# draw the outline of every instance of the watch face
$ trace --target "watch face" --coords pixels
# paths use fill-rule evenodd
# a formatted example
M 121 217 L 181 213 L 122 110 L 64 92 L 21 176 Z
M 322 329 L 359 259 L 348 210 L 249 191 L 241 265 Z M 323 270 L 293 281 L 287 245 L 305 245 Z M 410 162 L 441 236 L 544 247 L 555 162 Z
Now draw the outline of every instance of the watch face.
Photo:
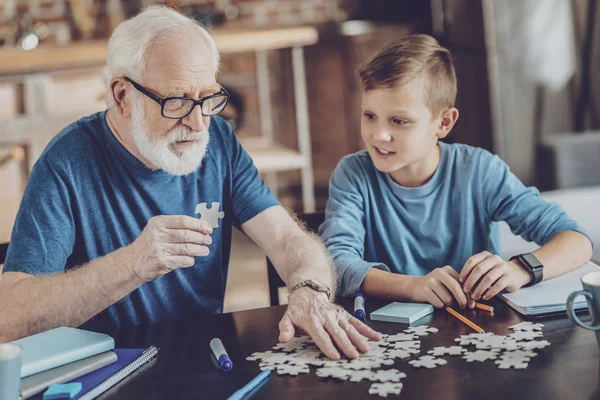
M 533 269 L 539 269 L 543 267 L 543 266 L 539 261 L 533 254 L 529 253 L 528 254 L 524 254 L 522 257 L 532 270 Z

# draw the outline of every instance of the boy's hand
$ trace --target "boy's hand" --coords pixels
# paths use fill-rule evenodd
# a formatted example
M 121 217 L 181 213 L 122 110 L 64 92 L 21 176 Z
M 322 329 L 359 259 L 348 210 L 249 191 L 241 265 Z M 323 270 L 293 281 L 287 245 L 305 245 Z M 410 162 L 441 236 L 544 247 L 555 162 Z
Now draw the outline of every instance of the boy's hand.
M 459 276 L 459 280 L 463 286 L 463 291 L 471 300 L 489 300 L 497 294 L 504 290 L 511 292 L 516 291 L 531 280 L 531 277 L 527 271 L 516 262 L 506 261 L 497 255 L 484 251 L 473 256 L 467 260 Z
M 417 277 L 416 282 L 412 289 L 411 300 L 417 302 L 427 302 L 438 308 L 442 308 L 446 306 L 451 306 L 455 299 L 460 308 L 464 308 L 468 305 L 471 306 L 468 302 L 467 298 L 458 280 L 459 274 L 451 266 L 445 266 L 442 268 L 437 268 L 425 276 Z

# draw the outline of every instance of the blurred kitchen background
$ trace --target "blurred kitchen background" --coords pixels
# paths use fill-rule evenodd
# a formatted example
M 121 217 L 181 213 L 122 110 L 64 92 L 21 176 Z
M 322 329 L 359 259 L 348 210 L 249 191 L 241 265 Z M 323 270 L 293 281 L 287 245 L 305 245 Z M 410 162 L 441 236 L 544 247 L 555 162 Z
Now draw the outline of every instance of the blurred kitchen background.
M 361 89 L 356 71 L 378 47 L 395 38 L 417 32 L 431 34 L 454 53 L 458 80 L 459 121 L 447 141 L 482 147 L 500 155 L 527 185 L 536 185 L 552 199 L 561 202 L 596 239 L 600 236 L 600 78 L 596 72 L 600 69 L 600 11 L 597 0 L 103 0 L 0 0 L 0 242 L 8 242 L 28 172 L 47 142 L 66 125 L 82 116 L 105 109 L 102 76 L 107 38 L 117 24 L 150 4 L 166 4 L 202 21 L 212 31 L 223 56 L 219 80 L 233 96 L 225 116 L 236 125 L 237 134 L 261 172 L 283 204 L 299 213 L 325 209 L 329 176 L 342 156 L 362 149 L 359 127 Z M 265 256 L 240 233 L 234 240 L 225 308 L 230 311 L 270 305 Z

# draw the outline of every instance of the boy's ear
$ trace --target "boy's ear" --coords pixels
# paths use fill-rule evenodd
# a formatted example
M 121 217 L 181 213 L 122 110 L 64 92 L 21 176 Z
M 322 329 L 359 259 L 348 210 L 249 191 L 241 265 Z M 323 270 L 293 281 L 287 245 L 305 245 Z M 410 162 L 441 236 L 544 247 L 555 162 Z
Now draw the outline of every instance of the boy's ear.
M 446 137 L 450 132 L 459 117 L 459 112 L 457 108 L 453 107 L 449 107 L 442 112 L 439 122 L 438 129 L 436 134 L 438 139 L 442 139 Z

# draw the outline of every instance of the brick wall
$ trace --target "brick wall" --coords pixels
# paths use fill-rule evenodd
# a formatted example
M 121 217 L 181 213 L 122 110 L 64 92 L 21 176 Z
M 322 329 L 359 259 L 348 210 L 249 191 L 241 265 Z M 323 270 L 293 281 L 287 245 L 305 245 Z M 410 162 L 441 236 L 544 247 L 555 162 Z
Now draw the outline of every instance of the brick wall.
M 213 21 L 222 27 L 256 27 L 313 24 L 346 20 L 352 5 L 352 0 L 1 0 L 0 5 L 0 46 L 14 44 L 23 26 L 26 30 L 32 24 L 43 24 L 48 36 L 45 41 L 63 43 L 84 38 L 105 38 L 109 36 L 114 23 L 122 18 L 136 14 L 141 8 L 153 4 L 165 4 L 179 9 L 183 12 L 197 16 L 209 23 Z M 81 26 L 82 22 L 89 25 L 89 32 L 82 32 Z

